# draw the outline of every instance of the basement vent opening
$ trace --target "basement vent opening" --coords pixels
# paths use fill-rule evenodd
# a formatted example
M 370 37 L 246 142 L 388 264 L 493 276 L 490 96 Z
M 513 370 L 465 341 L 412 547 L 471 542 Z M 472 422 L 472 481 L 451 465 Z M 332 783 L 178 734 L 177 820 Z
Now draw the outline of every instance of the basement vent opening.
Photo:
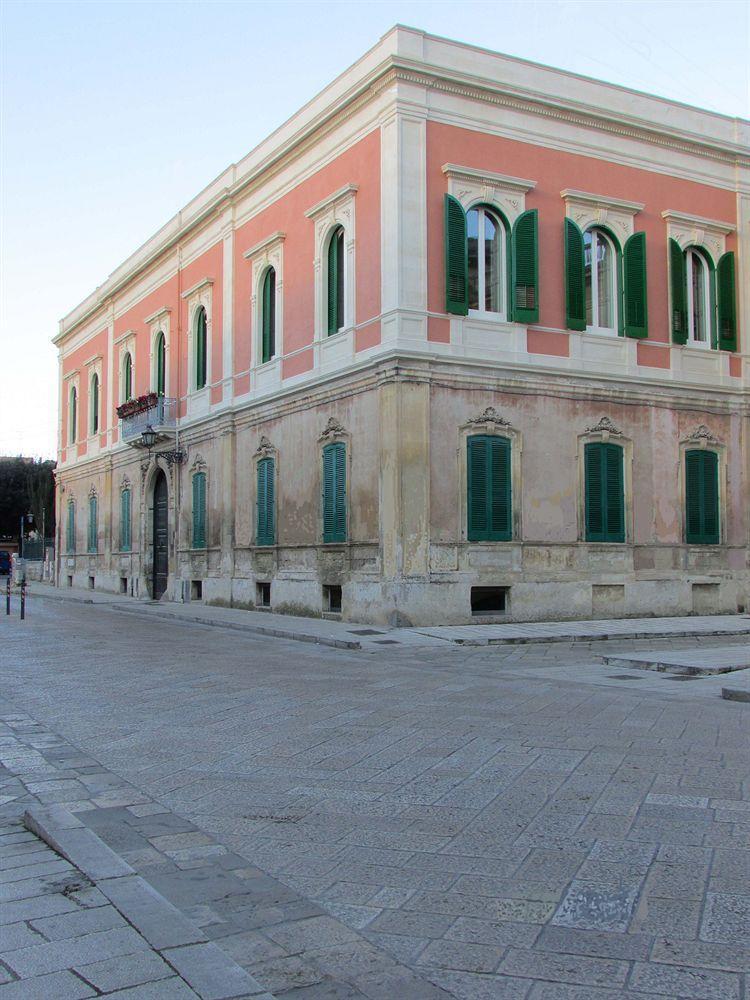
M 509 598 L 509 587 L 484 587 L 471 587 L 471 610 L 472 616 L 482 616 L 502 614 L 506 612 Z
M 338 585 L 323 586 L 323 603 L 324 611 L 331 613 L 341 613 L 342 607 L 342 587 Z
M 95 589 L 95 577 L 90 575 L 88 578 L 88 587 L 91 591 Z
M 202 580 L 191 580 L 191 600 L 198 601 L 202 601 Z
M 73 575 L 68 575 L 67 578 L 67 583 L 68 587 L 72 587 L 73 585 Z
M 256 607 L 270 608 L 271 604 L 271 586 L 270 582 L 256 582 Z
M 120 594 L 128 594 L 128 581 L 127 577 L 122 576 L 124 577 L 120 577 Z

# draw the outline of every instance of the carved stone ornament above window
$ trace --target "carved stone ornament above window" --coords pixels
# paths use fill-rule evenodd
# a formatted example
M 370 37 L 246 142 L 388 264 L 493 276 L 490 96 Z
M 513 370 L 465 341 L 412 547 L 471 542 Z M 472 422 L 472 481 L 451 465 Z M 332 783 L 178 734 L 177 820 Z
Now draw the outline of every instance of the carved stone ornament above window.
M 468 424 L 473 425 L 492 425 L 502 427 L 511 427 L 510 422 L 500 415 L 494 407 L 489 406 L 480 414 L 468 420 Z
M 131 479 L 126 475 L 122 477 L 121 486 L 121 490 L 131 489 Z
M 331 441 L 335 439 L 343 437 L 346 435 L 346 431 L 342 424 L 333 417 L 330 417 L 325 428 L 319 438 L 319 441 Z
M 504 213 L 511 226 L 516 218 L 525 211 L 525 195 L 537 185 L 535 181 L 447 163 L 441 167 L 448 180 L 447 192 L 460 202 L 465 210 L 479 203 L 494 205 Z
M 571 219 L 583 230 L 596 226 L 606 227 L 617 236 L 622 244 L 635 230 L 634 216 L 644 209 L 644 204 L 631 202 L 613 197 L 566 188 L 559 192 L 566 205 L 566 216 Z
M 257 459 L 269 458 L 275 456 L 276 450 L 266 435 L 262 435 L 260 439 L 258 447 L 253 456 Z
M 622 436 L 622 432 L 613 422 L 608 416 L 602 416 L 596 424 L 585 429 L 585 433 L 592 434 L 600 434 L 604 437 L 606 435 L 605 440 L 610 436 Z
M 195 456 L 192 463 L 190 470 L 192 474 L 199 472 L 206 471 L 207 465 L 201 454 L 198 452 Z
M 708 427 L 704 424 L 700 424 L 696 428 L 684 441 L 683 443 L 696 444 L 701 447 L 714 446 L 721 446 L 720 440 L 715 437 Z
M 88 494 L 89 498 L 96 498 L 98 494 L 97 491 L 96 487 L 93 483 L 89 488 Z
M 734 224 L 697 216 L 693 216 L 673 210 L 666 210 L 661 213 L 667 224 L 667 232 L 668 238 L 674 238 L 683 250 L 689 246 L 702 246 L 710 253 L 715 263 L 726 250 L 726 236 L 737 229 Z

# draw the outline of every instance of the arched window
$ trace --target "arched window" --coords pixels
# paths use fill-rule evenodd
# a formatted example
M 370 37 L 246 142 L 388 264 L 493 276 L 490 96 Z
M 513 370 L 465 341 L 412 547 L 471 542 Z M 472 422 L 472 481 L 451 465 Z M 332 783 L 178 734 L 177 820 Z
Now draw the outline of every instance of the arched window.
M 264 276 L 262 286 L 261 321 L 261 363 L 269 362 L 276 354 L 276 273 L 274 267 L 269 267 Z
M 124 356 L 123 365 L 123 402 L 130 400 L 132 397 L 132 358 L 130 352 L 126 352 Z
M 617 251 L 610 237 L 599 229 L 593 228 L 584 232 L 584 276 L 586 319 L 586 328 L 596 332 L 617 333 L 618 325 L 617 292 Z
M 164 331 L 159 331 L 156 338 L 155 345 L 155 390 L 158 395 L 165 396 L 166 388 L 166 345 Z
M 99 429 L 99 379 L 97 374 L 94 374 L 91 379 L 90 400 L 90 432 L 92 435 L 97 433 Z
M 327 257 L 327 331 L 330 336 L 345 326 L 345 305 L 344 228 L 338 225 L 333 231 L 329 239 Z
M 95 553 L 97 550 L 98 534 L 98 502 L 96 494 L 89 497 L 88 543 L 87 548 L 89 553 Z
M 73 444 L 76 442 L 77 430 L 77 390 L 74 385 L 70 390 L 69 413 L 69 443 Z
M 506 236 L 505 228 L 498 216 L 489 209 L 481 206 L 470 210 L 467 214 L 468 286 L 468 308 L 479 311 L 505 315 L 505 304 L 504 285 L 506 269 L 504 244 Z
M 696 249 L 690 247 L 686 252 L 688 340 L 694 343 L 710 346 L 711 333 L 710 308 L 710 271 L 708 263 L 704 255 Z
M 194 346 L 195 368 L 195 389 L 200 390 L 205 387 L 207 379 L 207 317 L 205 308 L 201 305 L 196 313 L 194 323 Z

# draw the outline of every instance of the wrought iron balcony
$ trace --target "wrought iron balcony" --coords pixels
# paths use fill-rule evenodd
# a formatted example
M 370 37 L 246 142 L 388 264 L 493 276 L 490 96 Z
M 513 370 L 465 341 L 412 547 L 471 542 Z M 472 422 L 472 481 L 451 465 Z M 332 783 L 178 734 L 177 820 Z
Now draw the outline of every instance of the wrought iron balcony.
M 121 436 L 123 441 L 135 447 L 144 447 L 142 439 L 143 432 L 150 429 L 156 436 L 156 442 L 170 440 L 175 436 L 177 409 L 177 400 L 161 396 L 157 397 L 153 395 L 146 398 L 143 402 L 133 401 L 132 411 L 120 417 Z

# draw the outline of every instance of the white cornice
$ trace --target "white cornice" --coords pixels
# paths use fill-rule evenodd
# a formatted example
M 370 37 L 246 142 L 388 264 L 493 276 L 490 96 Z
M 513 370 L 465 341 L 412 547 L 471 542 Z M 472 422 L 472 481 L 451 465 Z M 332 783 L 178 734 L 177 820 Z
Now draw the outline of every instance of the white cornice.
M 267 237 L 243 253 L 243 259 L 250 259 L 264 252 L 266 252 L 276 245 L 284 241 L 286 237 L 285 233 L 281 231 L 277 231 Z
M 148 316 L 144 318 L 144 323 L 149 324 L 153 323 L 162 318 L 162 317 L 171 313 L 171 308 L 164 305 Z
M 202 289 L 206 286 L 212 286 L 215 280 L 211 277 L 207 277 L 202 279 L 186 290 L 181 293 L 181 298 L 186 299 Z
M 88 367 L 103 359 L 103 355 L 101 353 L 93 356 L 83 362 L 84 367 Z
M 451 178 L 468 180 L 475 183 L 479 182 L 489 187 L 500 187 L 524 193 L 534 189 L 536 185 L 536 181 L 516 177 L 447 163 L 442 166 L 442 173 Z
M 673 210 L 665 210 L 661 214 L 666 221 L 713 232 L 719 235 L 728 235 L 736 230 L 736 225 L 720 220 L 714 220 L 707 218 Z
M 615 208 L 619 211 L 635 214 L 643 210 L 645 206 L 643 203 L 637 203 L 607 196 L 595 194 L 568 188 L 561 191 L 560 196 L 565 200 L 580 202 L 599 207 Z
M 310 219 L 314 219 L 331 208 L 338 202 L 356 193 L 359 188 L 357 184 L 349 183 L 324 199 L 311 208 L 305 211 L 304 216 Z
M 80 368 L 76 368 L 68 372 L 63 375 L 63 381 L 68 381 L 78 376 L 80 372 Z
M 116 338 L 113 343 L 116 346 L 134 336 L 135 332 L 132 328 L 126 330 Z

